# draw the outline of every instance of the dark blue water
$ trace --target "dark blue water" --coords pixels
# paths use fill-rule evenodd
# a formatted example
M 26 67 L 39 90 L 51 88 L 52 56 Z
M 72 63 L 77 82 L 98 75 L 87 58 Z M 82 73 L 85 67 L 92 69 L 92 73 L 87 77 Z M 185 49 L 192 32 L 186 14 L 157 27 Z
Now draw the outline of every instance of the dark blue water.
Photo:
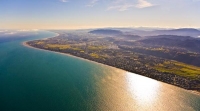
M 90 111 L 100 110 L 105 111 L 110 110 L 117 111 L 115 110 L 124 111 L 141 111 L 145 110 L 153 111 L 157 110 L 172 111 L 200 111 L 200 96 L 180 88 L 163 83 L 115 68 L 110 67 L 73 57 L 57 53 L 35 49 L 23 46 L 22 43 L 29 40 L 40 39 L 48 37 L 52 37 L 57 34 L 45 31 L 39 31 L 36 33 L 31 33 L 26 36 L 12 35 L 14 36 L 1 36 L 0 39 L 0 111 L 85 111 L 83 110 Z

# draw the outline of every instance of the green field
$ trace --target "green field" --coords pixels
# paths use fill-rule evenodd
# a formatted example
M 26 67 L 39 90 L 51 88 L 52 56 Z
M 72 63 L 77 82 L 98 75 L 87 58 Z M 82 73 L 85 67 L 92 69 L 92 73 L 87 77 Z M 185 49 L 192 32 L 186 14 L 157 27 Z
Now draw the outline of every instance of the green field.
M 171 60 L 172 61 L 167 61 L 162 64 L 157 64 L 154 68 L 159 71 L 162 72 L 166 72 L 171 73 L 182 76 L 192 79 L 198 79 L 200 76 L 200 67 L 198 67 L 190 65 L 175 61 Z

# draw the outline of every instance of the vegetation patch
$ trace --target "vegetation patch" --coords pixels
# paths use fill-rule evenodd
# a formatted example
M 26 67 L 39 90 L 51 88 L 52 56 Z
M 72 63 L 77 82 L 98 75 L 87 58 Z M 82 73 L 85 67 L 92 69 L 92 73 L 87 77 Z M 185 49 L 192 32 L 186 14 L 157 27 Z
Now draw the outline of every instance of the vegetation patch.
M 105 48 L 104 46 L 88 46 L 88 49 L 91 50 L 101 50 Z
M 53 44 L 47 44 L 46 47 L 51 48 L 57 48 L 62 49 L 66 49 L 70 48 L 70 45 L 65 45 Z
M 37 41 L 39 42 L 36 42 L 36 44 L 43 44 L 45 43 L 41 41 Z
M 166 72 L 171 73 L 185 77 L 192 79 L 198 79 L 198 78 L 200 75 L 200 67 L 198 67 L 190 65 L 175 61 L 169 60 L 171 61 L 166 61 L 163 63 L 157 64 L 154 68 L 159 71 L 162 72 Z
M 95 53 L 91 53 L 90 56 L 92 56 L 94 58 L 100 58 L 100 56 L 99 55 Z

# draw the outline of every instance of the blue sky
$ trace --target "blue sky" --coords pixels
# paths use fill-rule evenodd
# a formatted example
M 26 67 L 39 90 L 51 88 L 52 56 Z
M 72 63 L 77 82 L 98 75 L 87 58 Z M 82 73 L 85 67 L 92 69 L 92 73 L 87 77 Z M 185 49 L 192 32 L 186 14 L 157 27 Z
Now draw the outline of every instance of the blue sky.
M 109 27 L 165 27 L 169 28 L 188 27 L 200 27 L 200 0 L 0 0 L 0 28 L 3 29 L 75 29 L 86 28 Z

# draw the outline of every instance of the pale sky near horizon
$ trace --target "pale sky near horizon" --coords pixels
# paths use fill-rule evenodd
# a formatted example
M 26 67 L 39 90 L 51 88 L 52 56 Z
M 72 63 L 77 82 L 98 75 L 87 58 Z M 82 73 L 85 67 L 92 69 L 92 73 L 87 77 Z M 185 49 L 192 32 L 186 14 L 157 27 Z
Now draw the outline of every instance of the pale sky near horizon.
M 77 29 L 86 28 L 109 27 L 159 27 L 170 28 L 189 27 L 200 28 L 200 0 L 0 0 L 0 29 Z

